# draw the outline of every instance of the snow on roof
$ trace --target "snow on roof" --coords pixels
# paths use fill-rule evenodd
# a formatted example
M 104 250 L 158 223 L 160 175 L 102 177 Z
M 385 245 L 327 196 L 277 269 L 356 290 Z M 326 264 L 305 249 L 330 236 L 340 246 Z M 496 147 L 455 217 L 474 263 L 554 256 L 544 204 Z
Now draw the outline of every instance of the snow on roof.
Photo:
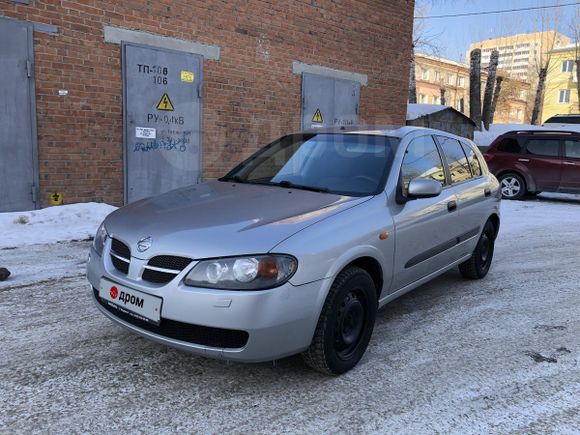
M 11 247 L 43 243 L 53 243 L 61 241 L 80 240 L 93 237 L 98 227 L 107 215 L 117 208 L 108 204 L 96 203 L 80 203 L 68 205 L 50 207 L 38 210 L 19 212 L 10 212 L 0 213 L 0 233 L 2 237 L 0 241 L 0 248 Z
M 427 104 L 407 104 L 407 113 L 406 120 L 414 120 L 422 117 L 428 115 L 451 108 L 448 106 L 443 105 Z

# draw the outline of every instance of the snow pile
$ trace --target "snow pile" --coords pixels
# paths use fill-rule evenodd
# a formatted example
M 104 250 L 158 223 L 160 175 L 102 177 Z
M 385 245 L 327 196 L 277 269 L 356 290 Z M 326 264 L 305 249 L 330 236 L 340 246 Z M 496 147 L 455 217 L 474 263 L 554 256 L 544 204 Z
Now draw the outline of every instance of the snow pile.
M 445 110 L 449 108 L 449 106 L 442 105 L 428 104 L 407 104 L 407 111 L 406 120 L 414 120 L 430 114 Z
M 98 227 L 107 215 L 117 208 L 108 204 L 94 203 L 81 203 L 54 207 L 33 211 L 0 213 L 0 248 L 11 247 L 43 243 L 52 243 L 60 241 L 79 240 L 86 239 L 94 235 Z

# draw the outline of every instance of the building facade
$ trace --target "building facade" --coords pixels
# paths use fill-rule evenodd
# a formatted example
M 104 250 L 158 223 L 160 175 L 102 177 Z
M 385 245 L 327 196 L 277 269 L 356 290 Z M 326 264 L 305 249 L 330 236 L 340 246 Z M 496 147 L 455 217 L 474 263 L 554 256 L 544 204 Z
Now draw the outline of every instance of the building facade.
M 0 142 L 0 211 L 29 209 L 61 202 L 99 201 L 120 205 L 150 194 L 222 175 L 234 165 L 277 136 L 306 127 L 355 123 L 404 124 L 405 118 L 414 0 L 360 1 L 275 2 L 258 0 L 244 2 L 219 0 L 155 2 L 132 0 L 127 2 L 80 0 L 16 0 L 0 2 L 0 58 L 4 67 L 0 93 L 5 96 L 0 123 L 5 133 Z
M 560 114 L 580 114 L 580 108 L 578 94 L 578 82 L 577 65 L 576 60 L 580 58 L 580 46 L 573 44 L 555 49 L 551 53 L 551 66 L 548 71 L 543 102 L 542 113 L 542 123 L 552 116 Z
M 567 36 L 555 31 L 547 31 L 524 34 L 520 34 L 481 41 L 470 44 L 468 51 L 465 58 L 469 60 L 471 51 L 476 48 L 480 48 L 482 52 L 482 66 L 489 65 L 491 54 L 493 50 L 499 50 L 499 55 L 498 66 L 512 77 L 533 83 L 536 80 L 537 72 L 533 72 L 545 61 L 549 51 L 555 48 L 569 44 L 570 40 Z
M 469 65 L 433 56 L 417 53 L 415 57 L 415 68 L 417 95 L 417 104 L 443 104 L 441 97 L 443 91 L 445 105 L 452 107 L 464 114 L 469 115 Z M 501 70 L 497 74 L 503 78 L 502 86 L 494 118 L 494 123 L 524 123 L 528 121 L 527 101 L 530 94 L 530 84 L 524 81 L 512 78 L 505 72 Z M 488 73 L 482 69 L 482 100 Z

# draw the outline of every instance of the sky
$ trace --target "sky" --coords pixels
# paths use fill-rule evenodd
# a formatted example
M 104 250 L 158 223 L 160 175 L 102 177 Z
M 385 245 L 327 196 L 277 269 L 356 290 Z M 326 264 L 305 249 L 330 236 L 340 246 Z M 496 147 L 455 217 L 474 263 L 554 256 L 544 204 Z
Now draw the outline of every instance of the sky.
M 542 10 L 451 18 L 432 19 L 424 20 L 424 31 L 438 48 L 440 56 L 458 61 L 464 61 L 470 43 L 486 39 L 515 34 L 532 32 L 542 30 L 542 16 L 547 16 L 552 22 L 559 21 L 559 31 L 570 36 L 569 24 L 575 12 L 575 8 L 580 8 L 580 0 L 416 0 L 416 14 L 419 9 L 424 16 L 444 15 L 541 6 L 574 3 L 578 1 L 579 5 Z M 419 51 L 429 51 L 424 49 Z

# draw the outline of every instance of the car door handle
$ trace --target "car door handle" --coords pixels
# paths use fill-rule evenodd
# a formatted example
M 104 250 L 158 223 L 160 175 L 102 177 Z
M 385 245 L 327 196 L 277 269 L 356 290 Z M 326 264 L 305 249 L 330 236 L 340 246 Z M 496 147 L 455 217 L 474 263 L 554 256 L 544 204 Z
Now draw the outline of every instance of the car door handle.
M 529 162 L 529 159 L 522 158 L 518 158 L 518 161 L 523 162 Z
M 485 188 L 484 191 L 484 195 L 485 197 L 489 197 L 491 194 L 491 190 L 489 188 Z
M 447 203 L 447 208 L 449 212 L 452 212 L 456 210 L 457 208 L 457 202 L 453 200 Z
M 563 164 L 565 165 L 574 166 L 575 164 L 574 162 L 568 161 L 564 161 Z

